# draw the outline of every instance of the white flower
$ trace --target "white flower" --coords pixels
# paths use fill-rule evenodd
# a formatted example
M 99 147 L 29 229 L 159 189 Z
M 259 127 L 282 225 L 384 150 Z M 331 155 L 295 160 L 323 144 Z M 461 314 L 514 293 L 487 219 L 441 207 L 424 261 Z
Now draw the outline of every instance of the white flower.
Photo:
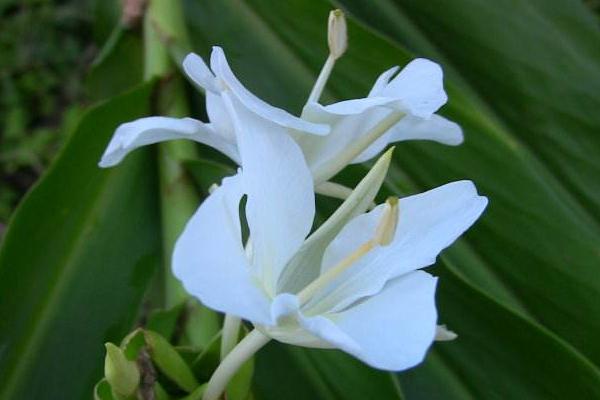
M 189 139 L 212 146 L 239 163 L 239 148 L 232 126 L 232 118 L 224 103 L 223 97 L 227 95 L 233 98 L 253 116 L 257 116 L 281 128 L 279 132 L 294 138 L 301 148 L 308 163 L 316 185 L 326 181 L 350 163 L 366 161 L 380 152 L 388 143 L 405 140 L 424 139 L 452 145 L 462 143 L 462 131 L 458 125 L 434 114 L 447 100 L 442 83 L 442 70 L 436 63 L 422 59 L 414 60 L 395 76 L 397 67 L 384 72 L 378 79 L 366 98 L 350 100 L 324 106 L 316 102 L 329 71 L 322 72 L 318 82 L 319 90 L 314 91 L 301 116 L 297 117 L 281 109 L 271 106 L 254 95 L 242 85 L 232 72 L 221 47 L 213 47 L 210 69 L 198 55 L 189 54 L 183 64 L 186 73 L 196 85 L 205 90 L 207 111 L 211 123 L 206 123 L 190 118 L 148 117 L 124 124 L 118 128 L 100 162 L 100 166 L 107 167 L 117 164 L 131 151 L 143 145 L 174 139 Z M 334 65 L 329 63 L 329 69 Z
M 388 166 L 390 153 L 386 153 L 336 212 L 310 236 L 315 210 L 312 176 L 298 144 L 270 124 L 252 112 L 234 95 L 225 95 L 224 103 L 231 115 L 242 167 L 236 176 L 225 179 L 200 207 L 188 223 L 176 245 L 173 257 L 173 270 L 188 292 L 213 309 L 251 321 L 263 335 L 284 342 L 303 346 L 342 349 L 374 367 L 387 370 L 403 370 L 420 362 L 435 336 L 437 316 L 434 298 L 436 278 L 419 269 L 433 264 L 438 254 L 474 223 L 486 206 L 487 198 L 478 196 L 473 183 L 466 181 L 455 182 L 421 194 L 400 199 L 393 199 L 364 214 L 379 188 Z M 247 195 L 245 213 L 252 244 L 245 249 L 241 234 L 240 201 Z M 215 388 L 208 397 L 219 395 Z

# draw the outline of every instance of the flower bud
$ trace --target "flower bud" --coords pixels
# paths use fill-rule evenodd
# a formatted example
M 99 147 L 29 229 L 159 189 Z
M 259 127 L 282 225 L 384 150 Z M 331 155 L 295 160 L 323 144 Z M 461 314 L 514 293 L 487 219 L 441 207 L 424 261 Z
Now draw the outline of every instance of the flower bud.
M 144 336 L 151 358 L 154 363 L 162 372 L 182 389 L 188 392 L 193 391 L 199 384 L 185 361 L 177 351 L 167 340 L 157 333 L 149 330 L 144 330 Z
M 330 54 L 335 60 L 341 57 L 346 50 L 347 46 L 347 29 L 345 17 L 343 11 L 339 9 L 330 11 L 328 25 L 328 42 Z
M 104 370 L 106 379 L 110 385 L 113 391 L 117 396 L 128 397 L 134 395 L 140 381 L 140 374 L 136 362 L 128 359 L 120 348 L 111 343 L 105 343 L 106 353 Z

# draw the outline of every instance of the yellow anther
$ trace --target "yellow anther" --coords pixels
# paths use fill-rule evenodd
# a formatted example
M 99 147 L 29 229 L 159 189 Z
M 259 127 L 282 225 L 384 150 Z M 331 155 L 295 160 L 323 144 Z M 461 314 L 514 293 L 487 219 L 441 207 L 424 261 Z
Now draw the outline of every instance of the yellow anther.
M 394 237 L 397 225 L 398 217 L 398 198 L 394 197 L 389 197 L 386 201 L 385 208 L 379 223 L 376 229 L 374 237 L 364 243 L 351 253 L 313 281 L 302 290 L 298 294 L 301 304 L 305 304 L 316 292 L 330 283 L 342 273 L 345 271 L 361 258 L 374 248 L 378 246 L 386 246 L 390 244 Z
M 398 220 L 399 210 L 397 197 L 389 197 L 386 202 L 382 217 L 375 233 L 374 242 L 381 246 L 386 246 L 391 243 L 395 235 Z
M 330 54 L 334 59 L 338 59 L 347 50 L 347 28 L 344 14 L 342 10 L 338 9 L 330 11 L 328 23 L 328 42 Z

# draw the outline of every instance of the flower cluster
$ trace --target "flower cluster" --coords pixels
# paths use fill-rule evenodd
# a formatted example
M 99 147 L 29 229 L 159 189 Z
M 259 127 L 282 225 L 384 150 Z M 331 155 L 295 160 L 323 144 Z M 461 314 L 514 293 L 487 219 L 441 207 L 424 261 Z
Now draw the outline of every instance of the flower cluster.
M 464 140 L 460 126 L 434 113 L 446 102 L 440 66 L 423 58 L 412 61 L 399 72 L 397 66 L 382 73 L 366 97 L 322 106 L 318 101 L 335 61 L 346 50 L 346 26 L 342 13 L 336 10 L 330 15 L 329 28 L 330 55 L 299 117 L 265 103 L 244 87 L 234 75 L 221 48 L 213 48 L 209 68 L 201 58 L 191 53 L 184 61 L 184 69 L 191 81 L 205 92 L 209 124 L 190 118 L 148 117 L 124 124 L 117 129 L 99 165 L 114 166 L 136 147 L 171 139 L 187 139 L 206 144 L 224 153 L 240 166 L 237 175 L 225 178 L 193 215 L 177 242 L 172 261 L 173 272 L 191 295 L 215 310 L 250 321 L 256 328 L 225 358 L 209 383 L 205 399 L 217 398 L 238 365 L 270 339 L 301 346 L 342 349 L 375 368 L 398 371 L 418 364 L 435 338 L 452 338 L 453 333 L 438 326 L 435 302 L 436 278 L 421 269 L 434 263 L 438 254 L 474 223 L 486 207 L 487 199 L 478 195 L 472 181 L 453 182 L 424 193 L 399 199 L 393 196 L 382 204 L 370 209 L 387 171 L 392 149 L 384 153 L 353 191 L 329 181 L 348 164 L 363 162 L 377 156 L 389 143 L 415 139 L 432 140 L 454 146 Z M 316 192 L 344 198 L 342 205 L 325 223 L 313 230 Z M 240 203 L 244 195 L 249 237 L 245 244 L 242 238 Z

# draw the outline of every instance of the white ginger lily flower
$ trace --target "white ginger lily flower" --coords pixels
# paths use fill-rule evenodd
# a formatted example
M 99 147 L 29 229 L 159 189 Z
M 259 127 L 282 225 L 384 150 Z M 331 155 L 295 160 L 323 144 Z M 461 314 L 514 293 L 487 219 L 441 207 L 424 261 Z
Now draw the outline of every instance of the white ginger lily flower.
M 222 152 L 239 164 L 240 160 L 239 149 L 230 116 L 224 104 L 223 97 L 228 95 L 234 98 L 251 113 L 283 128 L 278 131 L 293 137 L 302 149 L 317 186 L 325 182 L 350 163 L 363 162 L 374 157 L 389 143 L 414 139 L 431 140 L 450 145 L 459 145 L 463 139 L 462 131 L 458 125 L 434 113 L 446 102 L 447 98 L 443 88 L 441 67 L 433 62 L 423 59 L 415 59 L 394 77 L 399 68 L 395 67 L 381 74 L 366 98 L 344 101 L 325 106 L 319 104 L 317 100 L 332 67 L 334 58 L 330 56 L 320 76 L 300 118 L 279 108 L 269 105 L 246 89 L 234 75 L 220 47 L 213 47 L 210 69 L 198 55 L 189 54 L 183 62 L 184 70 L 194 83 L 205 91 L 207 111 L 211 123 L 206 123 L 190 118 L 146 117 L 121 125 L 116 131 L 100 162 L 100 167 L 109 167 L 117 164 L 131 151 L 141 146 L 173 139 L 187 139 L 206 144 Z
M 177 241 L 173 257 L 173 270 L 188 292 L 213 309 L 248 320 L 257 327 L 225 357 L 209 383 L 204 399 L 216 399 L 240 364 L 271 339 L 302 346 L 342 349 L 375 368 L 398 371 L 419 364 L 436 334 L 437 313 L 434 299 L 436 278 L 419 269 L 433 264 L 438 254 L 473 224 L 486 207 L 487 199 L 478 195 L 473 184 L 468 181 L 455 182 L 421 194 L 400 199 L 394 198 L 364 214 L 379 189 L 390 161 L 391 151 L 381 158 L 342 205 L 328 220 L 309 236 L 315 213 L 313 180 L 301 149 L 293 139 L 249 110 L 236 97 L 225 95 L 224 102 L 233 119 L 242 167 L 236 176 L 225 179 L 198 209 Z M 251 238 L 251 250 L 244 249 L 241 231 L 240 203 L 244 194 L 247 198 L 245 212 Z

